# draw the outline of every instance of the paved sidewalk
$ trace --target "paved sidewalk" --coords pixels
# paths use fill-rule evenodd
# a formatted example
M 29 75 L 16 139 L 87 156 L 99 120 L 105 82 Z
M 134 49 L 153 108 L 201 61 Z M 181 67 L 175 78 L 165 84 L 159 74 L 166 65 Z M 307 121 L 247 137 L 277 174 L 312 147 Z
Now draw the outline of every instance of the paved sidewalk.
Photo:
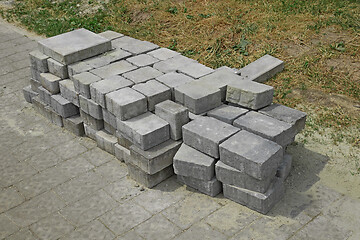
M 152 190 L 143 188 L 128 178 L 126 167 L 112 156 L 96 147 L 95 143 L 90 139 L 77 137 L 59 127 L 54 126 L 34 111 L 31 105 L 25 102 L 22 95 L 22 88 L 29 84 L 30 75 L 28 53 L 36 47 L 36 42 L 31 38 L 27 37 L 17 28 L 0 20 L 0 142 L 0 239 L 163 239 L 338 239 L 360 239 L 360 200 L 341 194 L 327 186 L 318 176 L 328 161 L 328 157 L 312 151 L 299 144 L 290 147 L 289 151 L 294 154 L 294 168 L 286 183 L 287 190 L 284 198 L 266 217 L 220 196 L 212 198 L 178 184 L 173 176 Z M 303 163 L 305 157 L 316 163 L 311 170 L 312 177 L 305 171 L 311 169 Z

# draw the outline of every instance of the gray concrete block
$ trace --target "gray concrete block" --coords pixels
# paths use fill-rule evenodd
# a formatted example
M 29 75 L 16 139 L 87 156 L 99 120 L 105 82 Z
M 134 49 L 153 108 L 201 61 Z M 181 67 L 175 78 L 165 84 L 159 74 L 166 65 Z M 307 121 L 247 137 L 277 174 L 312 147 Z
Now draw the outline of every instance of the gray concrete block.
M 83 62 L 89 65 L 94 68 L 98 68 L 103 67 L 110 64 L 124 59 L 128 57 L 132 56 L 132 54 L 126 51 L 119 49 L 115 49 L 100 55 L 84 60 Z
M 88 103 L 87 98 L 81 95 L 79 95 L 79 106 L 80 110 L 84 111 L 87 114 L 89 114 Z
M 234 120 L 243 115 L 247 113 L 249 110 L 239 107 L 231 106 L 223 104 L 223 105 L 220 106 L 214 109 L 207 112 L 207 116 L 215 118 L 221 121 L 229 124 L 232 125 Z
M 166 60 L 173 57 L 180 55 L 180 53 L 171 50 L 167 48 L 160 48 L 158 49 L 157 49 L 147 53 L 148 54 L 160 60 Z
M 104 120 L 104 130 L 113 135 L 117 134 L 116 133 L 116 128 L 115 128 L 106 122 Z
M 178 141 L 169 140 L 161 144 L 151 148 L 145 151 L 139 148 L 134 145 L 130 146 L 130 156 L 126 162 L 136 166 L 148 174 L 154 174 L 173 164 L 173 158 L 179 148 L 182 142 Z
M 196 63 L 196 61 L 194 60 L 181 55 L 179 55 L 174 57 L 173 57 L 163 61 L 158 62 L 153 65 L 154 68 L 164 73 L 174 72 L 175 71 L 179 70 L 180 67 L 187 65 L 191 63 Z
M 25 99 L 28 103 L 32 103 L 32 98 L 37 96 L 40 95 L 36 92 L 35 92 L 32 90 L 30 85 L 28 86 L 23 88 L 23 94 Z
M 128 79 L 132 81 L 136 84 L 145 82 L 151 79 L 154 79 L 162 75 L 163 74 L 159 71 L 151 67 L 147 66 L 148 67 L 143 67 L 127 73 L 121 75 Z
M 200 114 L 194 114 L 190 112 L 189 113 L 189 117 L 190 121 L 192 121 L 198 118 L 199 118 L 203 117 L 207 115 L 207 112 Z
M 127 149 L 131 149 L 130 148 L 133 144 L 131 138 L 129 137 L 125 134 L 118 130 L 116 132 L 116 136 L 118 140 L 118 144 Z
M 32 67 L 30 67 L 31 77 L 33 79 L 37 81 L 40 81 L 41 77 L 41 75 L 40 77 L 41 72 Z
M 85 124 L 96 131 L 100 130 L 104 128 L 104 121 L 102 120 L 96 119 L 91 116 L 83 111 L 81 110 L 80 109 L 80 114 L 85 126 Z
M 60 115 L 51 108 L 52 107 L 46 106 L 48 107 L 51 114 L 51 122 L 57 126 L 59 127 L 63 127 L 64 126 L 63 121 L 63 119 L 61 115 Z
M 103 130 L 99 130 L 101 131 L 97 131 L 95 135 L 97 144 L 98 147 L 113 155 L 115 154 L 115 145 L 117 142 L 117 138 L 114 136 L 108 133 Z
M 67 65 L 65 65 L 51 58 L 48 58 L 47 61 L 48 65 L 48 69 L 50 73 L 54 74 L 56 76 L 61 77 L 59 78 L 64 79 L 68 78 L 68 72 Z
M 170 177 L 174 174 L 172 166 L 170 166 L 152 175 L 146 173 L 139 168 L 131 164 L 127 164 L 128 171 L 129 173 L 129 177 L 131 178 L 140 184 L 148 188 L 152 188 L 154 187 L 165 180 Z
M 164 101 L 171 99 L 171 92 L 170 88 L 166 86 L 155 80 L 150 80 L 145 83 L 135 84 L 132 88 L 147 97 L 148 109 L 150 111 L 154 111 L 155 109 L 155 105 Z
M 38 88 L 41 87 L 41 84 L 39 80 L 36 80 L 32 78 L 30 78 L 30 82 L 31 90 L 35 92 L 38 92 Z
M 184 143 L 198 150 L 199 151 L 215 158 L 219 158 L 219 145 L 224 141 L 239 131 L 239 129 L 230 125 L 213 118 L 209 117 L 202 117 L 194 120 L 190 122 L 182 127 L 183 133 L 183 139 Z
M 304 112 L 284 106 L 285 105 L 276 104 L 275 103 L 258 111 L 261 113 L 276 119 L 286 122 L 295 127 L 295 132 L 296 134 L 300 132 L 305 126 L 306 118 L 307 114 Z
M 276 58 L 269 55 L 264 55 L 264 56 L 249 64 L 243 68 L 239 69 L 239 72 L 241 76 L 244 80 L 249 80 L 259 82 L 264 82 L 272 77 L 276 74 L 280 72 L 284 69 L 284 62 Z
M 106 94 L 105 99 L 106 97 L 106 104 L 108 111 L 112 113 L 121 120 L 126 120 L 138 116 L 147 111 L 147 100 L 145 96 L 138 92 L 130 88 L 126 87 L 110 93 Z
M 32 98 L 32 102 L 35 110 L 36 111 L 41 115 L 48 119 L 50 122 L 51 120 L 51 114 L 49 110 L 48 110 L 49 108 L 48 107 L 46 111 L 45 109 L 47 106 L 39 97 L 39 96 Z
M 167 86 L 171 89 L 171 95 L 172 95 L 171 99 L 174 100 L 175 100 L 175 95 L 174 88 L 179 86 L 190 82 L 196 80 L 191 77 L 188 76 L 181 73 L 174 72 L 170 72 L 155 78 L 155 79 L 163 84 Z
M 248 190 L 243 188 L 239 188 L 231 185 L 223 184 L 223 191 L 224 197 L 228 198 L 236 202 L 246 206 L 250 208 L 263 214 L 268 213 L 271 208 L 282 199 L 285 191 L 283 181 L 280 179 L 275 179 L 275 180 L 270 187 L 266 193 L 260 193 Z
M 48 90 L 52 94 L 56 94 L 60 92 L 59 83 L 62 79 L 50 73 L 40 73 L 40 82 L 44 88 Z
M 119 75 L 130 71 L 136 69 L 137 67 L 124 60 L 121 61 L 117 62 L 115 62 L 110 64 L 90 71 L 92 73 L 102 78 L 107 78 L 115 75 Z
M 249 175 L 248 175 L 244 172 L 227 165 L 224 163 L 220 161 L 218 161 L 215 166 L 216 178 L 224 184 L 226 184 L 246 189 L 257 192 L 264 193 L 267 191 L 271 183 L 275 178 L 275 174 L 274 176 L 270 176 L 262 180 L 257 179 Z
M 68 74 L 71 80 L 73 75 L 80 74 L 80 73 L 89 71 L 95 68 L 86 63 L 82 61 L 80 62 L 78 62 L 68 65 Z
M 85 135 L 91 139 L 95 141 L 96 141 L 96 134 L 97 130 L 94 129 L 90 126 L 84 123 L 84 127 Z
M 75 90 L 74 83 L 70 79 L 66 79 L 59 82 L 59 86 L 61 95 L 63 97 L 78 107 L 80 106 L 79 99 L 79 95 Z
M 155 63 L 161 60 L 155 58 L 150 55 L 146 54 L 141 54 L 136 56 L 125 59 L 132 64 L 138 67 L 152 66 Z
M 105 95 L 108 93 L 121 89 L 121 88 L 130 87 L 134 84 L 133 82 L 122 77 L 118 75 L 116 75 L 97 82 L 91 84 L 90 86 L 90 90 L 91 98 L 97 103 L 104 108 L 106 108 L 106 104 Z
M 52 95 L 51 98 L 51 106 L 54 110 L 54 111 L 60 115 L 64 118 L 65 118 L 79 114 L 79 108 L 77 107 L 69 101 L 64 98 L 59 94 L 55 95 Z
M 87 99 L 88 109 L 88 114 L 96 119 L 100 119 L 99 120 L 103 119 L 102 111 L 102 107 L 91 99 Z
M 251 81 L 235 81 L 228 84 L 227 88 L 226 97 L 226 101 L 237 104 L 241 106 L 255 110 L 262 108 L 271 104 L 273 99 L 274 89 L 273 87 L 263 84 Z
M 214 197 L 221 193 L 222 189 L 222 183 L 218 181 L 215 177 L 209 181 L 205 180 L 202 180 L 194 178 L 177 175 L 177 180 L 182 183 L 195 189 L 203 193 L 212 197 Z
M 76 115 L 71 117 L 65 118 L 63 120 L 64 128 L 71 132 L 77 136 L 84 136 L 85 134 L 84 126 L 82 118 L 81 119 L 80 115 Z
M 260 180 L 275 176 L 278 167 L 283 157 L 283 148 L 279 145 L 271 141 L 249 132 L 244 130 L 242 130 L 225 141 L 220 144 L 220 160 L 227 165 L 246 173 L 248 175 Z
M 39 99 L 47 105 L 50 105 L 51 103 L 51 96 L 52 94 L 44 88 L 43 87 L 39 87 L 38 90 L 39 95 Z
M 114 31 L 108 30 L 106 31 L 105 31 L 101 33 L 97 34 L 107 39 L 112 40 L 125 36 L 122 34 Z
M 155 114 L 170 124 L 170 135 L 171 139 L 176 140 L 180 140 L 182 137 L 182 126 L 187 123 L 189 122 L 189 118 L 188 109 L 185 107 L 179 104 L 173 102 L 169 100 L 160 103 L 156 105 L 155 106 Z
M 117 129 L 127 136 L 136 146 L 143 150 L 147 150 L 164 142 L 170 138 L 169 124 L 165 121 L 154 114 L 148 112 L 131 119 L 125 121 L 121 121 L 118 117 L 117 122 Z
M 292 166 L 292 156 L 290 154 L 286 154 L 285 152 L 284 157 L 277 170 L 276 175 L 276 176 L 280 178 L 284 181 L 288 176 L 290 173 Z
M 240 117 L 234 121 L 233 125 L 240 128 L 256 134 L 277 143 L 283 147 L 285 147 L 290 144 L 293 140 L 295 135 L 295 128 L 291 126 L 291 125 L 287 123 L 254 111 L 251 111 L 246 114 Z
M 116 129 L 117 128 L 116 121 L 116 116 L 111 113 L 105 109 L 103 107 L 102 112 L 104 122 L 108 123 L 111 126 Z
M 79 29 L 73 31 L 42 40 L 38 42 L 38 46 L 40 51 L 46 55 L 66 65 L 83 60 L 84 59 L 92 57 L 105 52 L 111 50 L 111 42 L 107 39 L 89 31 L 85 29 Z
M 192 62 L 190 63 L 185 65 L 181 65 L 178 70 L 179 71 L 185 74 L 194 78 L 199 78 L 214 72 L 214 70 L 213 69 L 206 66 L 197 62 Z
M 129 52 L 133 54 L 139 54 L 148 52 L 156 49 L 160 47 L 152 43 L 145 41 L 143 41 L 126 36 L 123 37 L 119 38 L 112 41 L 112 46 L 116 48 L 120 48 Z
M 87 98 L 89 98 L 91 97 L 90 90 L 90 84 L 97 82 L 101 80 L 101 78 L 89 72 L 82 72 L 84 73 L 77 74 L 72 76 L 72 77 L 74 84 L 75 90 L 81 95 Z
M 50 58 L 46 55 L 37 50 L 36 50 L 29 53 L 31 67 L 39 72 L 43 73 L 44 72 L 48 72 L 48 70 L 47 59 Z
M 114 145 L 115 157 L 122 162 L 125 162 L 125 159 L 129 157 L 130 155 L 130 150 L 124 147 L 117 143 Z
M 213 158 L 183 143 L 180 148 L 175 155 L 173 159 L 173 165 L 175 174 L 179 175 L 208 181 L 214 178 L 215 174 L 215 166 L 216 160 Z
M 208 111 L 221 105 L 221 93 L 219 89 L 207 86 L 195 81 L 176 87 L 175 88 L 175 101 L 180 103 L 189 109 L 189 111 L 195 114 L 201 114 Z

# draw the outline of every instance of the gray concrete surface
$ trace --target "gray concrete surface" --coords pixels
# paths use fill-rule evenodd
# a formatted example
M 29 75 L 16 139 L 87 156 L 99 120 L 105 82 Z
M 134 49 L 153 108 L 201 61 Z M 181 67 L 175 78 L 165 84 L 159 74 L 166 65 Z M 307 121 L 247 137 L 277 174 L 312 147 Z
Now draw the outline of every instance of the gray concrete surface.
M 87 138 L 76 137 L 62 128 L 55 126 L 34 111 L 33 107 L 23 99 L 22 88 L 29 85 L 30 71 L 28 53 L 37 47 L 33 39 L 37 37 L 0 20 L 0 142 L 0 239 L 178 239 L 349 239 L 354 240 L 360 238 L 360 198 L 349 192 L 340 193 L 320 174 L 326 166 L 329 158 L 306 145 L 299 144 L 290 146 L 289 151 L 293 153 L 294 168 L 286 182 L 286 191 L 283 200 L 265 216 L 224 198 L 220 193 L 215 199 L 199 193 L 178 183 L 174 176 L 151 190 L 145 189 L 128 179 L 125 165 L 109 154 L 97 147 L 95 142 Z

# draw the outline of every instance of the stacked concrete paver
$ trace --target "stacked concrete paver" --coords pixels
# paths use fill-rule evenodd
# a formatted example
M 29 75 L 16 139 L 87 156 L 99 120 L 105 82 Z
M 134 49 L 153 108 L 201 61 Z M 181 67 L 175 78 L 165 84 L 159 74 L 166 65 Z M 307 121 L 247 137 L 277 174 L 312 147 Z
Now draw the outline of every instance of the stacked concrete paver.
M 225 197 L 266 214 L 281 198 L 284 192 L 284 181 L 291 170 L 291 156 L 285 153 L 286 147 L 293 142 L 296 134 L 304 127 L 306 114 L 284 106 L 272 103 L 274 89 L 262 83 L 283 69 L 283 62 L 267 55 L 242 69 L 236 70 L 225 67 L 214 70 L 172 51 L 149 42 L 137 40 L 112 31 L 96 34 L 84 29 L 81 29 L 40 41 L 38 45 L 38 50 L 30 53 L 31 67 L 31 75 L 30 86 L 23 89 L 26 100 L 33 103 L 37 110 L 56 125 L 64 127 L 78 136 L 86 135 L 96 141 L 98 146 L 127 164 L 130 177 L 150 189 L 175 173 L 179 181 L 207 195 L 214 196 L 223 191 Z

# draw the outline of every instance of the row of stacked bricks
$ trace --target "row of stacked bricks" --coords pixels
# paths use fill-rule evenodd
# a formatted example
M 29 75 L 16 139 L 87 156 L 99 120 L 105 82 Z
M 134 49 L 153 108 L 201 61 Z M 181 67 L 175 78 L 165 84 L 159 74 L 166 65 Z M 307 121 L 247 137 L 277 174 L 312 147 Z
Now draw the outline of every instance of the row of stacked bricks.
M 30 53 L 32 77 L 29 86 L 23 89 L 25 97 L 43 115 L 59 126 L 64 127 L 78 136 L 85 135 L 95 140 L 98 146 L 126 163 L 130 177 L 145 186 L 151 188 L 176 173 L 179 181 L 208 195 L 215 196 L 222 191 L 226 197 L 265 214 L 282 197 L 284 190 L 284 181 L 291 168 L 291 156 L 285 153 L 285 149 L 294 139 L 296 134 L 304 127 L 306 114 L 277 104 L 272 104 L 273 88 L 262 83 L 283 69 L 283 62 L 267 55 L 239 70 L 222 67 L 214 70 L 172 51 L 149 42 L 137 40 L 112 31 L 95 34 L 84 29 L 80 29 L 40 41 L 38 50 Z

